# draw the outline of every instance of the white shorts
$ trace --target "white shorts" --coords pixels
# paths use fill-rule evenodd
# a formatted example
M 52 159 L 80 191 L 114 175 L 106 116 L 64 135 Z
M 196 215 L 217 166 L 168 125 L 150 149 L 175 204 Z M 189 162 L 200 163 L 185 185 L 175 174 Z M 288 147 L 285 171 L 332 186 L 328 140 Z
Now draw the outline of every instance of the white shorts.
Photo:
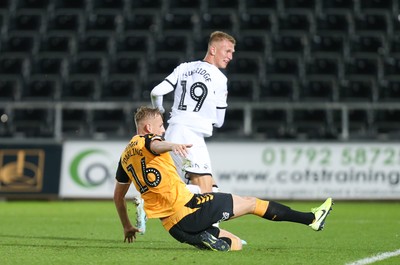
M 202 175 L 207 174 L 212 175 L 212 170 L 210 158 L 208 150 L 202 133 L 194 132 L 189 128 L 185 126 L 177 124 L 170 124 L 167 129 L 165 133 L 165 139 L 169 142 L 177 143 L 194 144 L 190 149 L 189 147 L 188 157 L 184 158 L 171 152 L 170 153 L 175 164 L 177 168 L 178 173 L 184 181 L 186 178 L 187 180 L 186 173 L 193 173 Z

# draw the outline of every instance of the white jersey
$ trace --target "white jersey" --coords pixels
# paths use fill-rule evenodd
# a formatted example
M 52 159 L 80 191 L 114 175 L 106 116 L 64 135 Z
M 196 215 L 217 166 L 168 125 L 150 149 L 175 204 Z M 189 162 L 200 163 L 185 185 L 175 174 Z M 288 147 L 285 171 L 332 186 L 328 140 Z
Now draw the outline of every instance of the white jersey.
M 227 77 L 215 66 L 206 62 L 200 61 L 193 62 L 183 63 L 176 67 L 172 73 L 165 79 L 174 86 L 174 102 L 172 108 L 171 118 L 168 121 L 169 124 L 179 124 L 187 126 L 197 132 L 202 133 L 206 136 L 212 136 L 213 124 L 217 122 L 217 109 L 225 109 L 227 106 Z

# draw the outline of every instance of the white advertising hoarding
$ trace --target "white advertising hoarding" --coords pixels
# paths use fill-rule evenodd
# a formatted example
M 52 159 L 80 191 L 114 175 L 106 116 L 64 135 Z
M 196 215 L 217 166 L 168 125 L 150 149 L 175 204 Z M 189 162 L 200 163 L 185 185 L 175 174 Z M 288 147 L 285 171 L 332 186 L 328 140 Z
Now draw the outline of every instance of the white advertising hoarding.
M 400 200 L 400 144 L 386 143 L 262 143 L 236 142 L 225 142 L 221 143 L 211 142 L 208 145 L 213 167 L 213 174 L 222 192 L 229 192 L 241 195 L 248 195 L 272 199 L 323 199 L 329 196 L 338 199 L 387 200 Z M 127 142 L 121 141 L 112 142 L 102 141 L 70 141 L 64 142 L 60 190 L 60 196 L 64 198 L 112 198 L 115 182 L 115 172 L 120 155 Z M 137 191 L 131 186 L 129 196 L 138 195 Z
M 329 196 L 338 199 L 400 199 L 400 145 L 391 143 L 257 143 L 235 143 L 210 143 L 209 148 L 213 169 L 213 173 L 221 190 L 241 195 L 251 195 L 263 198 L 286 199 L 322 199 Z
M 60 197 L 65 198 L 112 198 L 115 184 L 115 174 L 120 155 L 128 142 L 86 141 L 69 141 L 64 143 L 63 150 L 61 175 L 60 190 Z M 132 184 L 128 193 L 129 198 L 138 194 Z

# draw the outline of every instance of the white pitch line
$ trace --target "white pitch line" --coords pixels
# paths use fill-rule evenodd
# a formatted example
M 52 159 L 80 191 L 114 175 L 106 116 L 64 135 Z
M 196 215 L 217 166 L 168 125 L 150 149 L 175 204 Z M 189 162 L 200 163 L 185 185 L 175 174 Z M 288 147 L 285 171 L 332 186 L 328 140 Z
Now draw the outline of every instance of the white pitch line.
M 399 256 L 400 254 L 400 249 L 390 252 L 379 253 L 378 255 L 377 255 L 359 260 L 351 263 L 347 263 L 346 265 L 364 265 L 369 264 L 386 259 L 396 256 Z

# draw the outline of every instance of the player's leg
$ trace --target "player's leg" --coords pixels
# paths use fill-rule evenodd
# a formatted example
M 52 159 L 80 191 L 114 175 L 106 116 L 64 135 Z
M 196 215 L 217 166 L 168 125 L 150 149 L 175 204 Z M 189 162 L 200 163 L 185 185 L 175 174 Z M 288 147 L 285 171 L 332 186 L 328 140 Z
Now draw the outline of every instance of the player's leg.
M 233 205 L 234 218 L 247 214 L 253 214 L 272 221 L 287 221 L 309 225 L 313 229 L 317 231 L 322 230 L 325 220 L 332 208 L 333 202 L 331 198 L 328 198 L 320 207 L 311 209 L 311 212 L 302 212 L 294 210 L 287 206 L 274 201 L 261 200 L 254 197 L 243 197 L 235 195 L 232 195 L 233 201 Z
M 237 236 L 224 229 L 220 229 L 219 238 L 224 240 L 227 241 L 230 246 L 230 250 L 236 251 L 237 250 L 241 250 L 243 246 L 243 240 L 242 240 Z
M 190 180 L 190 183 L 199 187 L 200 187 L 201 193 L 208 193 L 213 191 L 213 183 L 215 183 L 211 175 L 210 174 L 206 174 L 198 175 L 200 174 L 191 173 L 187 172 L 187 175 Z

